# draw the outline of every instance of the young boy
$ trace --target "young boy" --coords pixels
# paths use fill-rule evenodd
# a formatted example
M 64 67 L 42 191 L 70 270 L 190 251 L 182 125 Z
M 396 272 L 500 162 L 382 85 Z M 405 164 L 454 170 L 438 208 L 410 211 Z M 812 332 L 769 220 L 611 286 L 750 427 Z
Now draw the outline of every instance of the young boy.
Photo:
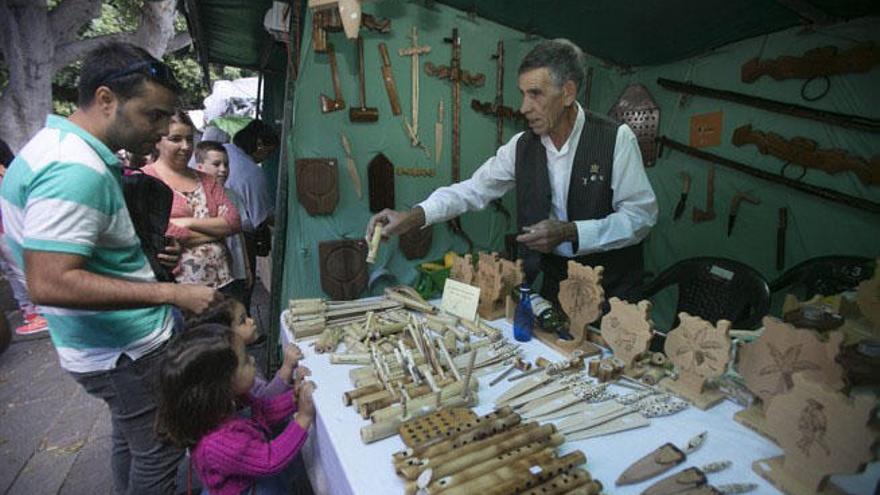
M 253 273 L 246 254 L 243 234 L 240 232 L 225 239 L 226 243 L 231 256 L 232 274 L 234 281 L 225 288 L 224 292 L 246 305 L 246 296 L 253 281 Z M 215 141 L 201 141 L 196 148 L 195 155 L 196 167 L 199 171 L 214 176 L 220 184 L 224 185 L 229 175 L 228 155 L 222 144 Z M 242 230 L 252 230 L 251 223 L 246 211 L 243 207 L 243 200 L 232 190 L 226 187 L 225 191 L 230 200 L 240 212 L 242 225 Z

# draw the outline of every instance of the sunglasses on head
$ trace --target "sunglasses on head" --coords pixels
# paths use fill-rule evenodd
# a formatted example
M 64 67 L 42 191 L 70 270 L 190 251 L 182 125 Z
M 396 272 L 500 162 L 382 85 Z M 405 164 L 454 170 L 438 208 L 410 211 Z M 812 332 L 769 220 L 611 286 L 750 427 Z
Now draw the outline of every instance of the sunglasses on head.
M 143 61 L 129 67 L 112 73 L 103 78 L 97 86 L 100 86 L 133 74 L 140 74 L 147 75 L 161 84 L 172 88 L 176 90 L 181 87 L 177 81 L 171 68 L 162 62 L 158 61 Z

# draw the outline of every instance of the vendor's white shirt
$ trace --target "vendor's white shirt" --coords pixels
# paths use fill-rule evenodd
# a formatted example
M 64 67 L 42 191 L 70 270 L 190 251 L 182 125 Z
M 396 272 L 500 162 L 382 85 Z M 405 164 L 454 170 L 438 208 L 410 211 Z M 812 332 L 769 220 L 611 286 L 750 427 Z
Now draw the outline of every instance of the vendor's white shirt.
M 645 172 L 636 136 L 627 125 L 621 125 L 618 130 L 613 158 L 611 185 L 613 192 L 612 203 L 613 213 L 602 219 L 575 221 L 578 230 L 579 250 L 573 254 L 572 242 L 564 242 L 555 249 L 556 254 L 567 257 L 617 249 L 638 243 L 644 239 L 657 220 L 658 208 L 655 195 Z M 482 210 L 493 200 L 502 196 L 515 187 L 515 163 L 517 143 L 523 132 L 515 135 L 465 181 L 438 189 L 419 205 L 425 212 L 426 226 L 448 220 L 468 211 Z M 585 118 L 584 112 L 578 103 L 578 113 L 572 133 L 560 149 L 556 148 L 549 136 L 542 136 L 541 140 L 546 150 L 548 171 L 552 192 L 551 218 L 568 222 L 567 205 L 571 172 Z

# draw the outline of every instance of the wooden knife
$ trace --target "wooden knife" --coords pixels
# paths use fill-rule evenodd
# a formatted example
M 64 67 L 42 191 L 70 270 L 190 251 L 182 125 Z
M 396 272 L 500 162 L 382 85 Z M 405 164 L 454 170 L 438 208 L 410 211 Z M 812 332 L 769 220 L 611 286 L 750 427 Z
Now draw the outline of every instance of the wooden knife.
M 442 153 L 443 137 L 443 131 L 444 109 L 443 100 L 441 99 L 438 105 L 438 114 L 437 121 L 435 124 L 435 164 L 439 164 Z
M 388 49 L 385 43 L 379 43 L 378 47 L 382 61 L 382 66 L 381 70 L 384 83 L 389 100 L 393 115 L 400 115 L 401 111 L 396 84 L 394 80 Z

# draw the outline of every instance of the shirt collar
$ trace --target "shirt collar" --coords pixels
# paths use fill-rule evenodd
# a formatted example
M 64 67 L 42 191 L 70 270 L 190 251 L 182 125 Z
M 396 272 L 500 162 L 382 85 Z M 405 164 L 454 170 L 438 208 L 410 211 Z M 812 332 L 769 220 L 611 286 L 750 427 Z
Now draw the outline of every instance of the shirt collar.
M 105 144 L 89 133 L 66 118 L 55 115 L 47 115 L 46 127 L 59 130 L 62 136 L 66 133 L 72 133 L 87 143 L 99 156 L 107 166 L 121 167 L 121 163 L 119 159 Z
M 580 138 L 580 134 L 585 121 L 585 114 L 579 102 L 575 101 L 575 105 L 577 105 L 577 114 L 575 122 L 571 132 L 568 138 L 561 148 L 557 150 L 549 135 L 540 136 L 542 143 L 551 155 L 563 156 L 569 153 L 569 151 L 573 149 L 574 145 Z

